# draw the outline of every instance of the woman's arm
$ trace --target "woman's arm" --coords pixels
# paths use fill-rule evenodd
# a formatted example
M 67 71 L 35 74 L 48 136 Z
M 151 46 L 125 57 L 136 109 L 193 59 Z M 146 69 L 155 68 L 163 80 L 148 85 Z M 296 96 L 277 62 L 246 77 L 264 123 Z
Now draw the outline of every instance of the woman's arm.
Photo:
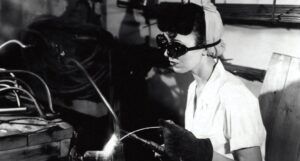
M 257 147 L 252 147 L 248 148 L 240 149 L 233 152 L 234 160 L 237 161 L 262 161 L 261 150 L 260 152 L 260 147 L 256 146 Z M 212 161 L 234 161 L 216 152 L 214 152 Z
M 230 159 L 214 151 L 213 154 L 213 156 L 212 161 L 234 161 Z
M 255 147 L 246 148 L 237 150 L 233 152 L 234 157 L 236 161 L 262 161 L 261 151 L 259 146 L 255 146 Z

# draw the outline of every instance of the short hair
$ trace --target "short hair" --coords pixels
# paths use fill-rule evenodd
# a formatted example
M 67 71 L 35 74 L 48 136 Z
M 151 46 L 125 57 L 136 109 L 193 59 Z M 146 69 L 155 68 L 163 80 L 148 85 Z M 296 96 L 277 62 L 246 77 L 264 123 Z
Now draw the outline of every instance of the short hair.
M 158 25 L 158 27 L 161 31 L 166 32 L 176 33 L 178 34 L 187 35 L 193 32 L 196 34 L 196 44 L 199 45 L 206 44 L 206 37 L 205 16 L 204 12 L 203 7 L 193 3 L 187 3 L 187 4 L 171 2 L 162 2 L 159 6 L 159 12 L 157 21 Z

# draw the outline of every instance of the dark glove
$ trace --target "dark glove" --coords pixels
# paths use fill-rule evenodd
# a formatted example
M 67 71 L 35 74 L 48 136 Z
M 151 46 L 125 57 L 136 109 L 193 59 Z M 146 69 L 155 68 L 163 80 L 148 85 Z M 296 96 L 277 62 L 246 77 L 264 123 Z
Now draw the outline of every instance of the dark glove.
M 171 121 L 169 120 L 160 120 L 159 122 L 162 127 L 165 147 L 165 151 L 167 155 L 171 160 L 176 161 L 182 160 L 183 161 L 211 161 L 212 159 L 213 152 L 213 148 L 211 143 L 209 139 L 198 139 L 189 131 L 177 125 Z

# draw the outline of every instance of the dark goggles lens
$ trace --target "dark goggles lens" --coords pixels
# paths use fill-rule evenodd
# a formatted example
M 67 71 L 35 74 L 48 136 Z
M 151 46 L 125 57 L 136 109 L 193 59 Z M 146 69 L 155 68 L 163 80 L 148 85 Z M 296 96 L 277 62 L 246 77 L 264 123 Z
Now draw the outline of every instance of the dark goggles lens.
M 156 42 L 159 48 L 166 49 L 169 44 L 169 43 L 166 37 L 162 34 L 158 34 L 156 37 Z
M 166 35 L 160 34 L 158 34 L 156 38 L 156 40 L 158 47 L 164 50 L 167 50 L 167 54 L 168 56 L 173 58 L 177 58 L 185 54 L 189 51 L 194 50 L 200 49 L 207 48 L 214 46 L 220 43 L 221 41 L 222 40 L 218 40 L 217 42 L 211 44 L 205 45 L 201 45 L 193 47 L 188 48 L 184 45 L 180 43 L 176 42 L 169 42 L 165 36 Z
M 167 54 L 168 56 L 173 58 L 177 58 L 185 54 L 188 50 L 189 49 L 185 46 L 177 42 L 168 42 L 167 38 L 162 34 L 158 34 L 160 35 L 157 35 L 156 40 L 158 47 L 164 50 L 167 50 Z
M 188 50 L 189 49 L 185 46 L 177 42 L 173 42 L 167 47 L 166 51 L 167 49 L 167 54 L 168 56 L 173 58 L 177 58 L 185 54 Z

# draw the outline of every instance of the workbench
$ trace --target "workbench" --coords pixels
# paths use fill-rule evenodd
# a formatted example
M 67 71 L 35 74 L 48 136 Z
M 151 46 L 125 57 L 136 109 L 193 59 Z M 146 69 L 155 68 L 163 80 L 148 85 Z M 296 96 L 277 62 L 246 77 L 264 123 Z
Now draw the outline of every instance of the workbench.
M 73 134 L 73 128 L 67 123 L 60 119 L 48 120 L 38 117 L 16 116 L 18 117 L 6 116 L 0 116 L 0 161 L 56 161 L 67 157 L 69 151 L 71 138 Z

